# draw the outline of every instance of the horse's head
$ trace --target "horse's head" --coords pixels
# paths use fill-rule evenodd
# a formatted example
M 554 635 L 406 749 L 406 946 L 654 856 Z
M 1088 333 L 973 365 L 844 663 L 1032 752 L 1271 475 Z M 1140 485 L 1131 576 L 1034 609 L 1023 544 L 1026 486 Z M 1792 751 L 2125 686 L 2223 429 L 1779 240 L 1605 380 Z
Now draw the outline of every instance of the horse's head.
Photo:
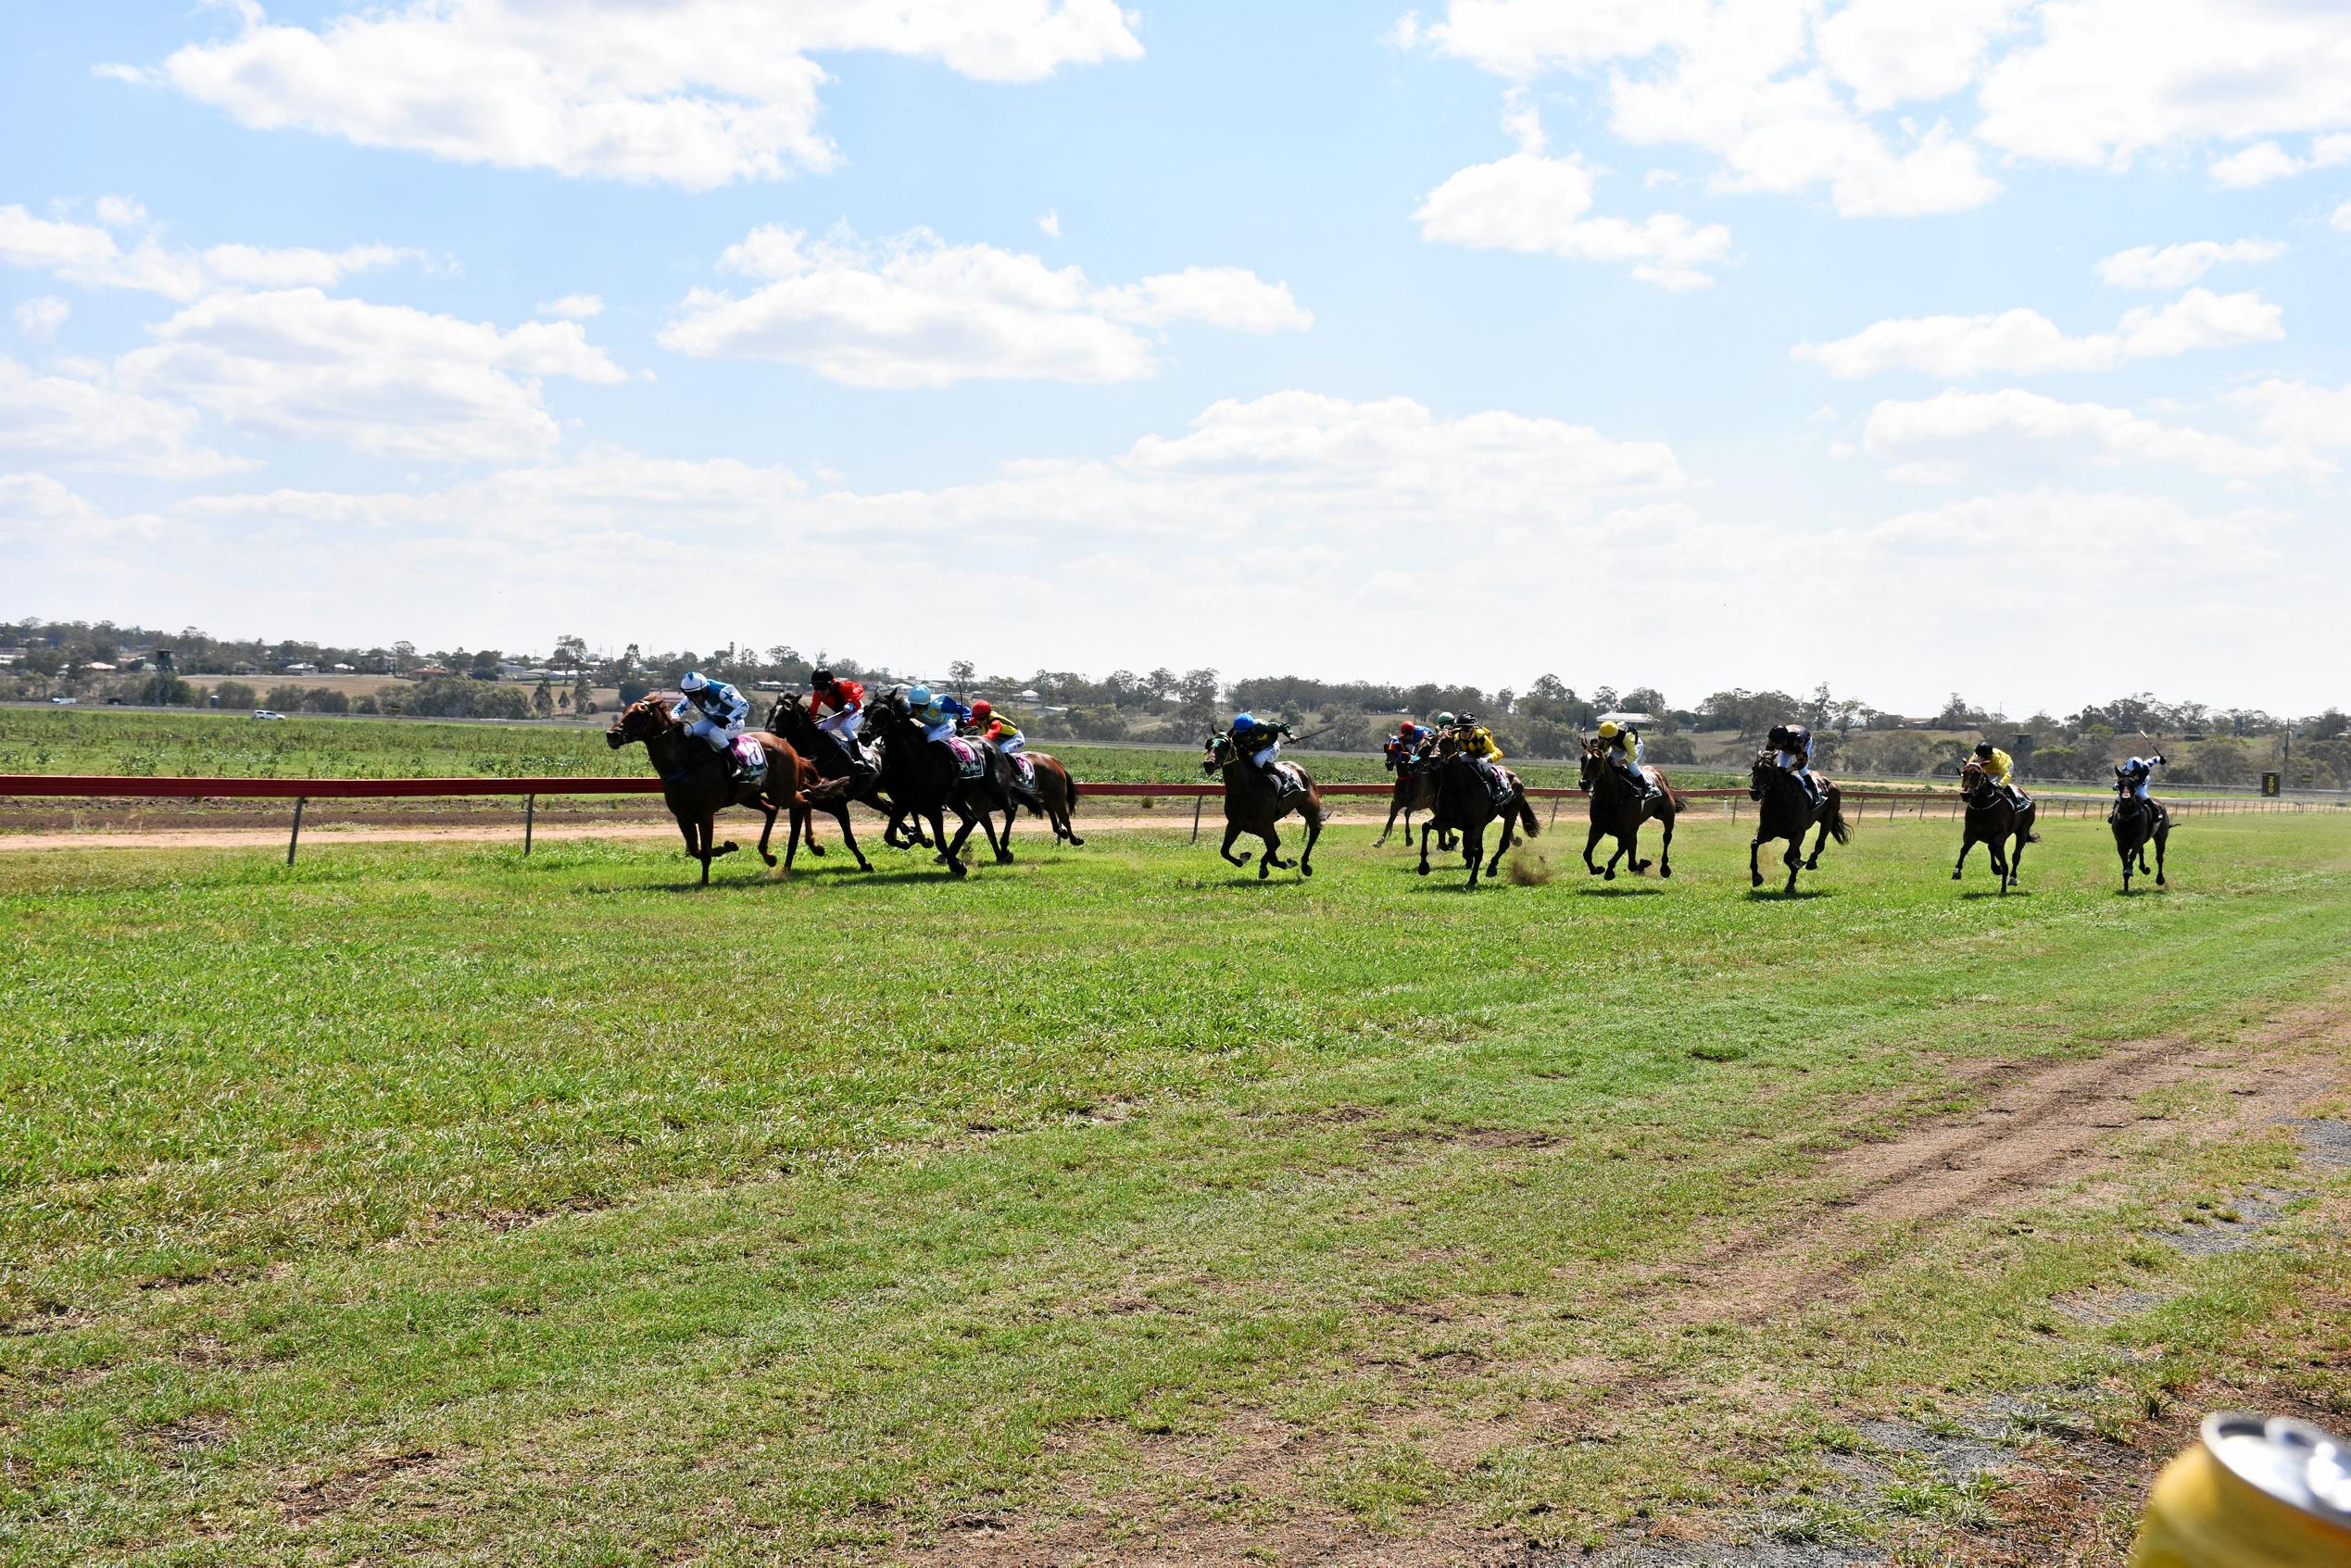
M 1964 763 L 1959 775 L 1959 788 L 1962 795 L 1972 804 L 1980 804 L 1991 793 L 1990 782 L 1980 759 L 1970 757 Z
M 669 705 L 660 696 L 649 696 L 624 709 L 606 733 L 608 746 L 614 749 L 632 743 L 647 743 L 673 721 Z
M 802 698 L 796 693 L 787 692 L 781 695 L 771 708 L 768 719 L 768 728 L 780 732 L 786 724 L 796 724 L 806 720 L 806 709 Z
M 1229 734 L 1217 732 L 1210 734 L 1205 741 L 1202 766 L 1203 772 L 1215 772 L 1236 760 L 1237 752 Z
M 1578 789 L 1589 792 L 1598 777 L 1604 763 L 1603 744 L 1594 735 L 1582 738 L 1579 760 Z
M 1760 801 L 1776 774 L 1780 771 L 1774 752 L 1768 748 L 1758 751 L 1751 767 L 1750 800 Z

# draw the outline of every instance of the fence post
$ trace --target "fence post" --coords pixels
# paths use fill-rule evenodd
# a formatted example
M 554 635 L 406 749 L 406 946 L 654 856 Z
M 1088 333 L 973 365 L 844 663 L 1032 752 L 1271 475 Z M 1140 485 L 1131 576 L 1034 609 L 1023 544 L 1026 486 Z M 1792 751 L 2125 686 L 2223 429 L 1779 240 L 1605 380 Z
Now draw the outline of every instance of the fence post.
M 297 797 L 294 814 L 286 856 L 286 863 L 289 868 L 295 863 L 299 834 L 301 827 L 307 797 Z
M 526 795 L 526 812 L 524 854 L 526 858 L 531 854 L 534 834 L 535 797 L 535 793 Z
M 1190 842 L 1195 845 L 1198 841 L 1206 792 L 1204 787 L 1195 794 L 1195 812 Z

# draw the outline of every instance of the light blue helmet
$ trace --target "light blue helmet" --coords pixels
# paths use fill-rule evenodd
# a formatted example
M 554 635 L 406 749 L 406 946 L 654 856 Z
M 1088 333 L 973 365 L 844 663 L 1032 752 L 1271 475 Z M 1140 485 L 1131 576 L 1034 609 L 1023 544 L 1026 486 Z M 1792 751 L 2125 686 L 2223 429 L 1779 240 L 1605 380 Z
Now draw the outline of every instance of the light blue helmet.
M 680 688 L 683 693 L 691 695 L 704 690 L 710 684 L 698 671 L 689 671 L 681 678 Z
M 920 709 L 927 707 L 932 703 L 933 694 L 927 686 L 919 684 L 910 688 L 906 694 L 906 699 L 911 708 Z
M 1254 728 L 1257 722 L 1252 713 L 1245 710 L 1235 715 L 1232 727 L 1236 732 Z

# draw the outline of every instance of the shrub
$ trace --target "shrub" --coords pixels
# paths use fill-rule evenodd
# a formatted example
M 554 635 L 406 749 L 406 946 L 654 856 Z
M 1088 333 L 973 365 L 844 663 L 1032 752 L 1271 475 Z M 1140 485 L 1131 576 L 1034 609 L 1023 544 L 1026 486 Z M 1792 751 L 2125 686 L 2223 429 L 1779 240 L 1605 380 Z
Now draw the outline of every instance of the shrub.
M 324 713 L 346 713 L 351 709 L 347 695 L 340 691 L 323 687 L 313 687 L 303 694 L 302 708 L 308 711 Z
M 248 709 L 258 705 L 257 695 L 252 685 L 237 681 L 231 680 L 220 682 L 212 687 L 210 696 L 213 702 L 223 709 Z
M 1647 761 L 1662 764 L 1668 763 L 1692 765 L 1698 760 L 1694 744 L 1688 736 L 1676 734 L 1658 737 L 1645 741 L 1644 752 Z M 1817 760 L 1819 748 L 1819 741 L 1816 740 Z

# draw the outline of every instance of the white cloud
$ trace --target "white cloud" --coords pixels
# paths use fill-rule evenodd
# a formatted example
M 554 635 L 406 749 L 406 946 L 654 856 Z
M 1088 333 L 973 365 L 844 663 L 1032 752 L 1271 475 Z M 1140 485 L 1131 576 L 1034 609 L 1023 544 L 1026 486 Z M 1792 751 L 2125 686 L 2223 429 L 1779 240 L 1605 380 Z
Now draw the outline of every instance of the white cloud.
M 2316 138 L 2307 157 L 2290 155 L 2275 142 L 2262 141 L 2235 154 L 2213 158 L 2208 170 L 2215 183 L 2227 188 L 2245 188 L 2351 161 L 2351 134 L 2333 134 Z
M 2101 281 L 2114 287 L 2170 290 L 2195 282 L 2215 266 L 2226 263 L 2262 263 L 2284 254 L 2285 245 L 2258 238 L 2227 243 L 2202 241 L 2159 247 L 2141 246 L 2108 255 L 2095 265 Z
M 1142 331 L 1182 320 L 1251 332 L 1304 329 L 1313 321 L 1286 288 L 1238 268 L 1193 268 L 1122 286 L 1097 287 L 1075 267 L 1052 269 L 1037 257 L 984 245 L 952 245 L 924 229 L 870 246 L 843 228 L 814 241 L 799 231 L 768 225 L 723 253 L 722 267 L 766 282 L 743 297 L 702 288 L 691 292 L 659 336 L 664 346 L 691 355 L 769 358 L 807 365 L 836 382 L 873 387 L 938 387 L 967 379 L 1040 379 L 1101 383 L 1144 377 L 1154 370 L 1150 341 Z
M 316 30 L 264 20 L 258 4 L 246 4 L 233 37 L 182 47 L 148 75 L 257 129 L 303 128 L 368 145 L 414 149 L 447 159 L 584 176 L 670 182 L 695 189 L 832 167 L 836 155 L 816 127 L 824 72 L 813 54 L 869 50 L 936 60 L 965 77 L 1003 83 L 1039 80 L 1062 67 L 1139 56 L 1141 48 L 1115 0 L 899 0 L 892 4 L 777 5 L 753 0 L 413 0 L 340 15 Z
M 2331 226 L 2338 231 L 2351 232 L 2351 202 L 2347 202 L 2334 209 L 2330 220 Z
M 20 332 L 27 337 L 46 341 L 54 340 L 58 331 L 71 314 L 70 305 L 56 296 L 41 295 L 21 302 L 14 307 L 13 316 Z
M 221 285 L 330 286 L 347 274 L 378 269 L 418 257 L 417 252 L 372 243 L 331 253 L 312 248 L 273 248 L 239 245 L 217 245 L 201 253 L 164 243 L 154 232 L 144 207 L 126 198 L 109 195 L 95 203 L 99 224 L 36 218 L 19 205 L 0 206 L 0 260 L 86 285 L 142 290 L 183 302 Z
M 58 466 L 128 470 L 163 478 L 201 478 L 237 470 L 252 465 L 201 446 L 195 439 L 199 418 L 195 410 L 130 392 L 94 379 L 36 374 L 14 360 L 0 356 L 0 452 Z
M 625 374 L 572 322 L 531 321 L 509 330 L 406 307 L 333 298 L 313 288 L 208 295 L 152 330 L 159 342 L 124 356 L 118 367 L 123 382 L 137 390 L 185 399 L 237 425 L 297 439 L 327 441 L 379 455 L 443 459 L 498 459 L 535 455 L 556 445 L 559 430 L 542 402 L 540 377 L 561 376 L 597 383 L 621 382 Z
M 539 304 L 536 314 L 575 320 L 587 320 L 598 315 L 605 309 L 601 296 L 593 293 L 573 293 Z
M 2192 350 L 2277 340 L 2283 336 L 2280 308 L 2253 294 L 2219 295 L 2198 288 L 2167 306 L 2129 310 L 2115 332 L 2070 337 L 2040 312 L 2022 307 L 1986 317 L 1942 316 L 1882 320 L 1851 337 L 1825 344 L 1799 343 L 1792 357 L 1815 363 L 1840 379 L 1858 379 L 1903 369 L 1947 379 L 1995 373 L 2024 374 L 2104 370 L 2129 359 L 2173 356 Z
M 2279 445 L 2307 452 L 2351 448 L 2351 385 L 2333 388 L 2316 386 L 2301 381 L 2272 380 L 2230 393 L 2230 402 L 2253 410 L 2264 433 Z
M 1880 110 L 1905 101 L 1939 99 L 1969 86 L 1981 70 L 1993 41 L 2016 28 L 2027 0 L 1854 0 L 1817 25 L 1817 51 L 1832 76 L 1852 89 L 1858 107 L 1866 111 Z
M 2125 167 L 2142 151 L 2202 141 L 2239 142 L 2281 134 L 2337 130 L 2351 124 L 2351 9 L 2305 0 L 2047 0 L 2038 10 L 2039 37 L 2013 49 L 1988 70 L 1978 95 L 1984 114 L 1976 132 L 1993 145 L 2036 159 L 2089 166 Z
M 1062 232 L 1057 210 L 1050 210 L 1037 220 L 1038 229 L 1050 237 L 1057 238 L 1062 237 Z
M 1523 150 L 1498 161 L 1460 169 L 1430 192 L 1413 216 L 1425 240 L 1631 265 L 1635 277 L 1671 289 L 1704 287 L 1714 281 L 1704 269 L 1719 263 L 1729 246 L 1729 232 L 1720 224 L 1697 224 L 1677 213 L 1652 214 L 1637 222 L 1613 216 L 1592 216 L 1593 173 L 1578 157 L 1544 157 L 1540 128 L 1528 112 L 1511 117 Z
M 1863 450 L 1890 464 L 1890 478 L 1948 483 L 1974 471 L 2027 471 L 2155 464 L 2178 465 L 2212 477 L 2242 481 L 2296 475 L 2312 478 L 2330 471 L 2330 465 L 2290 447 L 2266 446 L 2147 420 L 2127 410 L 2092 403 L 2069 403 L 2014 388 L 1984 393 L 1948 391 L 1927 400 L 1880 402 L 1864 426 Z

